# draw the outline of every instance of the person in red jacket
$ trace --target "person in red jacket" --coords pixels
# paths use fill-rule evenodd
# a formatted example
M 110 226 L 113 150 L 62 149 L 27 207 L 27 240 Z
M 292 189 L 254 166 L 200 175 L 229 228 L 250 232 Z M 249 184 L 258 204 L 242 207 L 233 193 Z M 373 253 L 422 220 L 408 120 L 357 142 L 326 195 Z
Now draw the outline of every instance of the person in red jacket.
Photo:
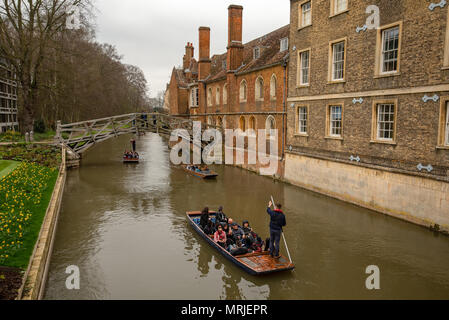
M 220 225 L 219 225 L 217 230 L 214 235 L 214 241 L 220 245 L 221 247 L 226 248 L 226 243 L 227 239 L 226 234 L 223 230 L 222 226 Z

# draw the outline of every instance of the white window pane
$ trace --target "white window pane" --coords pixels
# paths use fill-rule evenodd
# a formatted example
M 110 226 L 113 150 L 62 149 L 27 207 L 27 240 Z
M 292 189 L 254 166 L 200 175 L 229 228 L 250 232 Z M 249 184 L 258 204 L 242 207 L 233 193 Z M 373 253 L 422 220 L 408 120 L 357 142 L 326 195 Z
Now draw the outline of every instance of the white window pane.
M 342 130 L 342 107 L 340 106 L 331 106 L 330 109 L 330 129 L 329 131 L 331 136 L 341 136 Z
M 305 51 L 300 54 L 301 62 L 300 61 L 301 66 L 300 67 L 300 84 L 304 85 L 309 83 L 309 51 Z
M 399 27 L 393 27 L 395 28 L 388 29 L 383 31 L 382 40 L 382 72 L 393 72 L 397 71 L 398 67 L 399 42 Z
M 343 11 L 347 9 L 347 0 L 335 0 L 334 3 L 334 12 L 335 14 Z
M 394 136 L 394 121 L 395 123 L 394 114 L 394 104 L 377 104 L 377 135 L 378 139 L 385 140 L 393 140 Z
M 343 80 L 344 78 L 344 71 L 345 49 L 345 44 L 344 42 L 340 42 L 333 45 L 333 64 L 332 79 L 335 80 Z
M 302 18 L 302 26 L 306 26 L 310 24 L 311 24 L 311 2 L 307 2 L 301 6 Z

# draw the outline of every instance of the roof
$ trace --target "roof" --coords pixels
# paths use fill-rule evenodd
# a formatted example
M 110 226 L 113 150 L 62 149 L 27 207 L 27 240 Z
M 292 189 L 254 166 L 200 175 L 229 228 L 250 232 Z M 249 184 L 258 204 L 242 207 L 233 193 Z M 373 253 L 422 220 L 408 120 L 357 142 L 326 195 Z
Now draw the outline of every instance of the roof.
M 252 72 L 275 64 L 282 63 L 284 59 L 288 56 L 288 50 L 280 53 L 280 40 L 289 37 L 289 24 L 270 33 L 244 44 L 243 61 L 242 67 L 238 69 L 237 74 Z M 223 67 L 223 61 L 226 61 L 227 54 L 225 53 L 220 55 L 215 55 L 212 57 L 211 74 L 207 81 L 211 82 L 223 79 L 226 75 L 226 71 Z M 256 47 L 260 47 L 260 56 L 258 59 L 254 59 L 254 50 Z
M 285 26 L 249 42 L 244 44 L 243 59 L 243 65 L 237 70 L 236 74 L 244 74 L 277 64 L 281 63 L 288 57 L 289 51 L 280 52 L 280 40 L 289 37 L 289 31 L 290 25 Z M 224 54 L 213 55 L 211 59 L 211 74 L 206 80 L 208 83 L 225 79 L 227 71 L 226 68 L 227 53 L 222 53 Z M 179 87 L 186 87 L 197 82 L 198 76 L 198 62 L 194 59 L 192 59 L 189 69 L 192 73 L 192 77 L 189 81 L 186 77 L 185 70 L 179 69 L 175 69 L 175 75 L 178 81 Z M 260 47 L 260 56 L 258 59 L 254 59 L 254 50 L 256 47 Z

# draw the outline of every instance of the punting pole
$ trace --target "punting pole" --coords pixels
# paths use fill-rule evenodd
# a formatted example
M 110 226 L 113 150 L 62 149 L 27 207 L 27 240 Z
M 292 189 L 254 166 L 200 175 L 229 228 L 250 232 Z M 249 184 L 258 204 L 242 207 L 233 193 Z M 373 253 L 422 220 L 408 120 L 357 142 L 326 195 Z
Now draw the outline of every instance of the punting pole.
M 290 262 L 291 264 L 292 262 L 291 256 L 290 254 L 286 240 L 284 234 L 284 233 L 282 230 L 282 235 L 286 248 Z M 276 206 L 272 195 L 271 197 L 271 201 L 273 205 L 274 209 L 276 209 Z M 271 239 L 270 240 L 271 242 Z

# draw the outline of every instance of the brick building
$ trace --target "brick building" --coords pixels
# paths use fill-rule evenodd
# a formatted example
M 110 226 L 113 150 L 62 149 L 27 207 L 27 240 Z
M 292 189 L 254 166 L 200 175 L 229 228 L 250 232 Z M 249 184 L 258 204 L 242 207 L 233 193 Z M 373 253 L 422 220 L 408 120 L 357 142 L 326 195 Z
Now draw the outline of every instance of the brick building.
M 288 126 L 285 167 L 285 179 L 297 185 L 350 202 L 424 225 L 449 230 L 449 12 L 449 5 L 431 6 L 432 1 L 401 0 L 376 0 L 369 2 L 358 0 L 291 0 L 290 33 L 290 56 L 288 86 Z M 381 20 L 378 27 L 368 28 L 377 21 L 377 16 Z
M 18 111 L 17 106 L 17 83 L 14 74 L 9 67 L 7 61 L 1 58 L 0 59 L 0 134 L 9 130 L 18 130 L 18 122 L 17 115 Z
M 183 116 L 228 129 L 241 129 L 244 133 L 251 129 L 279 129 L 279 151 L 283 148 L 285 133 L 285 120 L 286 86 L 288 59 L 288 43 L 289 29 L 288 25 L 247 43 L 242 44 L 242 20 L 243 6 L 230 5 L 228 9 L 228 36 L 227 53 L 210 56 L 210 27 L 199 27 L 199 58 L 197 62 L 194 57 L 194 48 L 191 43 L 187 43 L 182 69 L 174 68 L 168 88 L 169 92 L 169 108 L 172 115 Z

